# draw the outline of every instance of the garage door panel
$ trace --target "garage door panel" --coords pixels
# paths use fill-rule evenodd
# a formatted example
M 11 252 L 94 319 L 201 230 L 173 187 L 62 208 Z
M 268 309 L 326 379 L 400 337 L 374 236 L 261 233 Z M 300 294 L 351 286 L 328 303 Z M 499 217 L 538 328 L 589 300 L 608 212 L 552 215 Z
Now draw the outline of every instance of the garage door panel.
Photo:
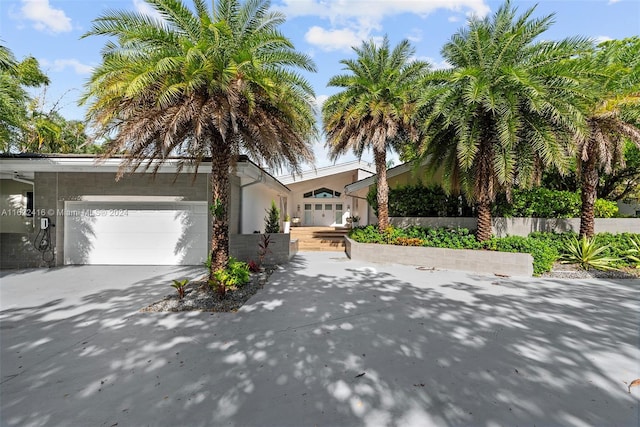
M 206 258 L 207 248 L 207 208 L 205 202 L 180 203 L 138 203 L 116 202 L 67 202 L 65 207 L 68 212 L 74 212 L 75 216 L 66 216 L 64 239 L 65 264 L 139 264 L 162 265 L 198 265 Z

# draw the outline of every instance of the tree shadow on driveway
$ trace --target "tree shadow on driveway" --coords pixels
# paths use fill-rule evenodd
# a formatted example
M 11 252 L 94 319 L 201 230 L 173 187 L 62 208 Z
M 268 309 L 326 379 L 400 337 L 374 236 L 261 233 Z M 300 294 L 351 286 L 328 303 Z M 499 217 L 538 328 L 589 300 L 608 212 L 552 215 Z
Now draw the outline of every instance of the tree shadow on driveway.
M 483 426 L 518 425 L 561 426 L 637 425 L 640 416 L 638 390 L 628 393 L 625 382 L 640 377 L 639 321 L 640 301 L 637 281 L 510 279 L 361 263 L 330 254 L 300 254 L 285 267 L 274 272 L 267 285 L 236 313 L 138 313 L 150 297 L 168 293 L 167 274 L 137 281 L 124 289 L 107 289 L 83 296 L 76 304 L 59 297 L 35 306 L 0 311 L 2 348 L 1 425 L 170 425 L 292 426 L 311 425 Z

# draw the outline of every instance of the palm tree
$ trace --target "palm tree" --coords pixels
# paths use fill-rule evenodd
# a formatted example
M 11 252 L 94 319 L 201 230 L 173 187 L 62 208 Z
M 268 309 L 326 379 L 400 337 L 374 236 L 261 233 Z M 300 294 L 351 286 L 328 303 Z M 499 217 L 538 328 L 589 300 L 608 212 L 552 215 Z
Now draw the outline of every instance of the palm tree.
M 124 161 L 118 177 L 143 165 L 155 172 L 168 156 L 182 156 L 178 171 L 189 165 L 197 166 L 206 158 L 211 157 L 211 210 L 212 214 L 211 273 L 227 266 L 229 254 L 229 173 L 239 154 L 245 153 L 257 162 L 278 169 L 286 165 L 298 172 L 302 163 L 312 161 L 311 140 L 316 134 L 313 109 L 314 90 L 298 71 L 315 71 L 315 66 L 308 56 L 298 53 L 278 28 L 286 20 L 281 13 L 272 11 L 268 0 L 218 0 L 210 10 L 204 0 L 193 0 L 193 10 L 178 0 L 145 0 L 163 19 L 126 11 L 109 11 L 94 21 L 91 30 L 82 37 L 97 35 L 115 37 L 104 46 L 102 63 L 95 69 L 87 85 L 82 102 L 89 103 L 87 117 L 103 136 L 110 137 L 105 157 L 123 153 Z
M 428 67 L 428 63 L 413 60 L 414 50 L 408 41 L 404 40 L 391 50 L 386 36 L 379 47 L 372 41 L 364 42 L 359 48 L 354 48 L 358 58 L 340 61 L 349 73 L 332 77 L 327 85 L 343 88 L 343 90 L 329 97 L 323 106 L 323 121 L 331 160 L 351 150 L 360 158 L 366 149 L 371 148 L 374 155 L 377 177 L 378 226 L 381 231 L 388 229 L 388 185 L 386 175 L 386 153 L 395 145 L 412 138 L 416 138 L 417 134 L 411 120 L 415 101 L 416 87 Z
M 597 68 L 604 71 L 601 79 L 594 79 L 594 92 L 599 96 L 593 97 L 594 101 L 588 116 L 588 134 L 577 139 L 578 168 L 581 179 L 581 195 L 582 203 L 580 227 L 580 236 L 592 237 L 594 233 L 594 208 L 601 171 L 608 175 L 617 168 L 625 166 L 624 153 L 627 139 L 640 147 L 640 130 L 637 126 L 640 113 L 640 36 L 623 40 L 616 40 L 602 43 L 592 56 Z
M 465 29 L 458 31 L 442 48 L 442 56 L 453 68 L 432 72 L 426 79 L 422 108 L 423 138 L 420 150 L 432 172 L 442 170 L 445 187 L 452 192 L 462 191 L 476 204 L 478 220 L 477 238 L 481 241 L 491 238 L 491 207 L 498 192 L 504 191 L 508 194 L 514 184 L 529 186 L 538 179 L 541 168 L 553 165 L 564 171 L 568 158 L 566 153 L 571 141 L 570 135 L 584 133 L 584 118 L 578 101 L 583 94 L 580 82 L 585 70 L 569 58 L 592 46 L 589 41 L 577 38 L 552 41 L 537 39 L 553 24 L 553 15 L 532 19 L 535 7 L 516 17 L 517 10 L 507 1 L 493 16 L 482 19 L 472 18 Z

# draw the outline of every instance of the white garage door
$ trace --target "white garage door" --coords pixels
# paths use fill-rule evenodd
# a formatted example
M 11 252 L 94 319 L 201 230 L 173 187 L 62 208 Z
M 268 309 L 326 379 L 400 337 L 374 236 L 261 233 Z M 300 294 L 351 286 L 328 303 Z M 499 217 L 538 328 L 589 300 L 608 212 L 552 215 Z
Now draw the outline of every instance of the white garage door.
M 207 202 L 162 202 L 158 203 L 122 202 L 65 202 L 64 255 L 65 264 L 156 265 L 199 265 L 206 259 L 207 249 Z

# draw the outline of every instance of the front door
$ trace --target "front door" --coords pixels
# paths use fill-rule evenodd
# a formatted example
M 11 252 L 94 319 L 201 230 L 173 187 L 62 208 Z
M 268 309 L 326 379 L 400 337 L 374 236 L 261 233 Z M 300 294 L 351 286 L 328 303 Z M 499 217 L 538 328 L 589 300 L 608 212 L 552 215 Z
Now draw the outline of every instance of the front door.
M 308 226 L 331 226 L 342 225 L 343 205 L 342 203 L 328 203 L 324 202 L 322 203 L 311 203 L 305 204 L 304 222 L 303 225 Z

